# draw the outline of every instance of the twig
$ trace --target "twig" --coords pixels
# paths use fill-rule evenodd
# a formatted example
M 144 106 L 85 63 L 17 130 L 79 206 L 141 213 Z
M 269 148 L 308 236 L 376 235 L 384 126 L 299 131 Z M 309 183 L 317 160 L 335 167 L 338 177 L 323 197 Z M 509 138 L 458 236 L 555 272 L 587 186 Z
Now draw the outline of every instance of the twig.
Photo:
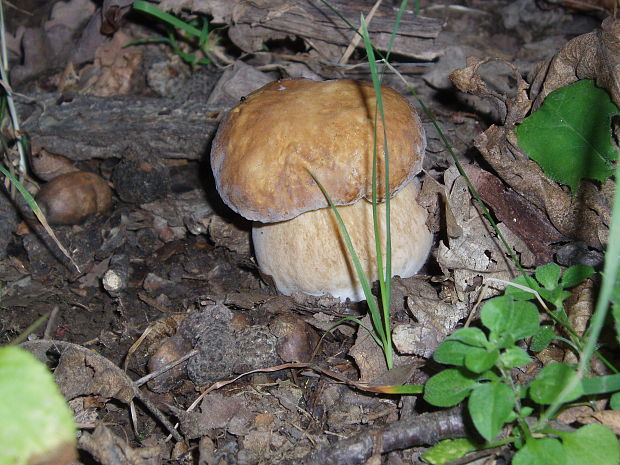
M 350 438 L 343 440 L 324 448 L 310 453 L 300 460 L 284 460 L 278 465 L 354 465 L 363 464 L 373 453 L 377 431 L 381 431 L 382 441 L 381 450 L 383 454 L 396 450 L 409 448 L 422 445 L 434 444 L 443 439 L 459 437 L 464 437 L 467 433 L 461 407 L 414 416 L 393 423 L 381 429 L 377 428 L 371 428 Z
M 135 385 L 139 387 L 146 383 L 152 379 L 164 373 L 197 354 L 199 351 L 198 349 L 194 349 L 189 352 L 181 357 L 167 364 L 155 371 L 141 378 L 134 382 Z
M 43 339 L 52 339 L 51 335 L 55 321 L 59 311 L 59 307 L 58 306 L 54 306 L 51 312 L 50 312 L 48 321 L 44 332 Z
M 343 55 L 340 59 L 338 63 L 341 64 L 346 64 L 355 49 L 359 44 L 362 38 L 361 34 L 362 30 L 362 25 L 358 29 L 351 42 L 348 46 Z M 371 21 L 378 8 L 382 2 L 382 0 L 377 0 L 370 11 L 366 17 L 367 24 L 370 24 Z

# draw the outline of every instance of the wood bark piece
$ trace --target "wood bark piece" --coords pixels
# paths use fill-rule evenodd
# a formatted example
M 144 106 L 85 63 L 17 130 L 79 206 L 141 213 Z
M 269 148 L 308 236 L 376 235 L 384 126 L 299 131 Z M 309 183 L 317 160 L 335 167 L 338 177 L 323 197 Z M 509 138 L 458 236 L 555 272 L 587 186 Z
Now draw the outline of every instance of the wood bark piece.
M 261 51 L 265 42 L 269 40 L 300 37 L 320 51 L 326 50 L 335 45 L 344 49 L 356 34 L 342 19 L 320 0 L 212 0 L 208 2 L 201 2 L 193 0 L 165 0 L 160 3 L 160 8 L 178 11 L 184 8 L 213 15 L 214 22 L 225 22 L 231 24 L 228 33 L 232 41 L 245 52 Z M 434 40 L 442 29 L 441 20 L 417 16 L 409 9 L 402 17 L 393 51 L 408 57 L 429 61 L 437 57 L 441 52 L 440 47 L 436 46 Z M 386 51 L 398 9 L 384 1 L 376 12 L 368 27 L 374 45 L 380 50 Z M 360 26 L 360 14 L 367 16 L 374 3 L 373 0 L 356 1 L 340 0 L 331 0 L 330 4 L 356 28 Z M 329 56 L 330 60 L 337 61 L 335 56 Z
M 126 150 L 131 149 L 152 154 L 162 158 L 175 158 L 199 160 L 206 154 L 209 142 L 221 117 L 228 108 L 221 105 L 211 105 L 195 100 L 130 97 L 101 97 L 77 95 L 68 100 L 62 100 L 60 94 L 35 94 L 36 105 L 21 106 L 22 116 L 30 109 L 31 113 L 23 122 L 23 129 L 30 137 L 33 153 L 43 148 L 53 153 L 63 155 L 73 160 L 85 160 L 95 158 L 121 157 Z

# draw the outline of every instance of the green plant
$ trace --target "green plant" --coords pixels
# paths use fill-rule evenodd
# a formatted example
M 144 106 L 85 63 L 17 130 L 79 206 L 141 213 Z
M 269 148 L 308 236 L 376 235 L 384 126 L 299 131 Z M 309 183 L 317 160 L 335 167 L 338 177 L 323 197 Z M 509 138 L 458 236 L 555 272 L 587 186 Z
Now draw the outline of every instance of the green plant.
M 377 179 L 377 123 L 380 118 L 384 132 L 383 136 L 384 144 L 383 149 L 385 164 L 384 168 L 386 192 L 389 192 L 389 154 L 388 139 L 385 132 L 385 116 L 382 99 L 381 88 L 381 79 L 375 58 L 375 51 L 370 38 L 365 18 L 362 14 L 360 18 L 361 28 L 360 34 L 363 38 L 370 68 L 376 99 L 376 111 L 374 117 L 373 159 L 372 172 L 372 202 L 373 224 L 379 281 L 379 303 L 372 293 L 368 278 L 364 272 L 345 225 L 329 194 L 318 179 L 311 172 L 310 174 L 325 196 L 337 220 L 339 229 L 354 265 L 356 273 L 364 291 L 372 323 L 372 329 L 363 324 L 358 318 L 347 317 L 337 322 L 335 327 L 347 320 L 355 322 L 366 329 L 383 351 L 388 369 L 393 368 L 393 350 L 391 334 L 390 309 L 391 285 L 391 243 L 390 220 L 390 196 L 386 195 L 385 206 L 386 225 L 385 238 L 385 264 L 383 260 L 383 252 L 381 243 L 378 210 Z M 406 0 L 401 3 L 392 33 L 386 57 L 390 54 L 402 15 L 407 4 Z M 407 392 L 419 392 L 418 386 L 411 386 Z M 334 10 L 340 17 L 344 19 L 338 12 Z M 349 26 L 355 30 L 351 24 L 347 22 Z M 333 9 L 329 3 L 324 3 Z
M 556 181 L 568 185 L 574 193 L 578 189 L 582 177 L 604 181 L 613 174 L 614 168 L 612 163 L 617 157 L 610 130 L 612 116 L 619 114 L 619 110 L 604 90 L 596 87 L 593 80 L 582 80 L 551 92 L 547 97 L 541 107 L 515 128 L 519 144 L 524 151 L 543 168 L 545 174 Z
M 170 14 L 165 12 L 153 4 L 140 0 L 136 0 L 133 4 L 133 9 L 137 10 L 152 16 L 161 21 L 168 26 L 168 30 L 167 37 L 157 37 L 141 39 L 129 42 L 126 46 L 156 42 L 168 44 L 173 49 L 175 53 L 193 68 L 211 63 L 208 54 L 216 40 L 214 32 L 209 30 L 209 24 L 206 18 L 201 16 L 189 22 L 186 22 Z M 182 41 L 193 47 L 194 52 L 186 52 L 178 42 L 177 37 Z
M 30 353 L 16 346 L 0 347 L 0 416 L 3 420 L 0 424 L 0 464 L 24 465 L 31 463 L 43 463 L 42 458 L 46 459 L 45 463 L 54 463 L 60 465 L 68 464 L 76 458 L 76 426 L 73 419 L 73 415 L 48 369 Z
M 573 432 L 563 432 L 553 429 L 548 421 L 539 421 L 550 417 L 547 412 L 557 403 L 566 404 L 574 401 L 585 395 L 599 394 L 620 388 L 618 375 L 582 380 L 576 367 L 563 363 L 553 363 L 544 367 L 532 381 L 524 385 L 518 385 L 512 379 L 511 370 L 528 364 L 532 361 L 524 347 L 525 339 L 540 333 L 538 308 L 530 300 L 535 298 L 533 294 L 510 286 L 503 295 L 487 301 L 481 309 L 480 318 L 485 331 L 472 327 L 457 330 L 440 345 L 433 356 L 436 361 L 451 366 L 430 378 L 425 386 L 424 399 L 434 405 L 444 407 L 455 405 L 466 399 L 468 412 L 477 431 L 487 443 L 486 447 L 512 442 L 518 450 L 512 463 L 517 464 L 552 463 L 546 458 L 550 449 L 559 457 L 575 457 L 580 459 L 573 463 L 613 464 L 620 459 L 620 452 L 614 433 L 600 425 L 583 427 Z M 535 274 L 539 293 L 545 301 L 563 312 L 562 301 L 570 294 L 564 289 L 575 286 L 594 271 L 581 266 L 571 267 L 562 274 L 556 264 L 539 267 Z M 496 443 L 492 443 L 506 424 L 515 422 L 511 436 Z M 598 437 L 599 446 L 594 450 L 585 450 L 581 441 L 593 434 Z M 541 415 L 535 425 L 525 420 L 537 412 Z M 539 411 L 547 405 L 547 411 Z M 557 463 L 569 463 L 562 459 Z

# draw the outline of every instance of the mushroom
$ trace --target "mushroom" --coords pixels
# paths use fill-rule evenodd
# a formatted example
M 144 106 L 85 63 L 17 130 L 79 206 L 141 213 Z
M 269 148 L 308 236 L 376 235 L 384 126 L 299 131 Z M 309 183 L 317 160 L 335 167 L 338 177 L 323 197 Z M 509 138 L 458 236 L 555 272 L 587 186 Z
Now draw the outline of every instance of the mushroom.
M 348 80 L 316 81 L 301 79 L 274 81 L 250 94 L 228 113 L 221 123 L 212 145 L 211 163 L 217 190 L 224 201 L 231 209 L 253 222 L 252 236 L 259 270 L 272 277 L 279 292 L 288 295 L 298 291 L 313 295 L 330 295 L 359 302 L 365 298 L 350 257 L 338 228 L 334 213 L 310 172 L 321 182 L 341 214 L 363 268 L 371 281 L 378 278 L 371 201 L 375 110 L 376 102 L 373 84 Z M 426 140 L 419 117 L 407 100 L 395 91 L 384 86 L 382 92 L 389 157 L 391 212 L 392 272 L 402 277 L 413 276 L 424 263 L 431 247 L 432 236 L 425 224 L 426 212 L 417 202 L 418 184 L 415 178 L 421 169 Z M 384 145 L 383 125 L 377 124 L 377 191 L 380 202 L 385 200 Z M 385 255 L 385 203 L 379 204 L 380 232 Z

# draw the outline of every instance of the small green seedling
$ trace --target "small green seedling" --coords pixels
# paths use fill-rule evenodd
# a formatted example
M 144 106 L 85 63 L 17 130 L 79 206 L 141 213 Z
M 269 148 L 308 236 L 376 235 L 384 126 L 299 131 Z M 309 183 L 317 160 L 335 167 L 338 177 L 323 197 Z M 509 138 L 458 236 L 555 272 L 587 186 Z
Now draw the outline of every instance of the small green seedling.
M 209 31 L 209 24 L 205 17 L 199 17 L 190 23 L 184 21 L 170 14 L 165 12 L 156 6 L 141 0 L 136 0 L 133 5 L 133 9 L 146 13 L 156 18 L 169 26 L 167 37 L 156 37 L 136 40 L 129 42 L 126 46 L 135 45 L 145 43 L 154 43 L 158 42 L 167 44 L 173 49 L 175 53 L 193 68 L 211 63 L 211 61 L 207 56 L 216 39 L 213 31 Z M 184 50 L 177 40 L 177 36 L 183 41 L 194 47 L 196 52 L 189 53 Z
M 381 87 L 381 81 L 375 57 L 375 50 L 370 39 L 365 17 L 361 14 L 360 19 L 361 28 L 360 33 L 363 38 L 374 87 L 377 105 L 375 116 L 373 147 L 372 186 L 372 202 L 373 224 L 379 281 L 380 295 L 380 302 L 376 301 L 371 289 L 369 281 L 364 272 L 345 225 L 337 209 L 326 190 L 314 175 L 310 174 L 325 196 L 336 217 L 339 229 L 352 260 L 359 280 L 364 292 L 369 310 L 373 328 L 366 327 L 358 318 L 348 317 L 337 322 L 336 326 L 347 320 L 355 322 L 368 331 L 375 341 L 381 348 L 385 356 L 387 368 L 393 369 L 393 350 L 390 319 L 391 271 L 390 197 L 386 195 L 385 206 L 386 239 L 384 264 L 380 234 L 378 207 L 377 180 L 377 120 L 381 120 L 384 132 L 383 136 L 384 144 L 383 148 L 385 164 L 384 169 L 386 191 L 389 191 L 389 160 L 388 139 L 385 133 L 385 118 L 382 100 Z M 401 18 L 408 1 L 403 1 L 399 9 L 388 48 L 387 56 L 389 56 Z M 400 389 L 396 386 L 385 387 L 394 393 L 420 393 L 419 386 L 410 386 L 404 389 Z M 334 11 L 354 30 L 353 26 L 328 3 L 323 2 Z
M 584 450 L 579 440 L 593 432 L 585 426 L 572 433 L 553 431 L 545 422 L 531 427 L 525 420 L 537 409 L 556 403 L 566 404 L 586 395 L 599 394 L 620 389 L 620 375 L 581 379 L 575 366 L 563 363 L 552 363 L 544 367 L 528 385 L 515 385 L 510 370 L 530 364 L 531 358 L 525 348 L 525 340 L 540 333 L 538 308 L 531 300 L 535 299 L 533 292 L 525 292 L 519 283 L 518 287 L 508 287 L 504 295 L 487 301 L 482 307 L 480 317 L 483 329 L 470 327 L 457 330 L 439 346 L 434 355 L 436 362 L 451 366 L 430 378 L 425 386 L 424 399 L 434 405 L 448 408 L 466 399 L 468 412 L 477 431 L 490 448 L 501 431 L 507 424 L 514 423 L 513 435 L 500 443 L 512 442 L 518 450 L 512 464 L 556 463 L 547 461 L 549 453 L 561 458 L 560 463 L 570 463 L 566 457 L 575 456 L 582 458 L 586 452 L 591 460 L 576 463 L 616 464 L 620 453 L 614 433 L 602 425 L 595 431 L 602 442 L 597 450 Z M 527 282 L 548 303 L 554 305 L 556 311 L 563 311 L 563 301 L 571 294 L 565 290 L 578 284 L 594 272 L 590 267 L 574 266 L 563 272 L 555 263 L 539 267 L 533 277 L 519 277 L 514 281 Z

